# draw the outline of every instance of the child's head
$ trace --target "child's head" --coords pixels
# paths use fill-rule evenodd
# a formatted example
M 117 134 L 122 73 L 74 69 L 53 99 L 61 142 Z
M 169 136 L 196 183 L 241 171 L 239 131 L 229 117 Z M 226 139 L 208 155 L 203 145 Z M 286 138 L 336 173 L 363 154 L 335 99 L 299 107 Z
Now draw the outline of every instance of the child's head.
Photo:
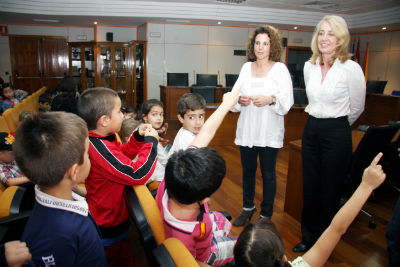
M 43 93 L 43 94 L 39 96 L 39 107 L 46 111 L 50 110 L 51 97 L 49 93 Z
M 169 197 L 174 199 L 180 203 L 187 205 L 202 201 L 212 195 L 220 186 L 225 175 L 225 162 L 222 156 L 212 148 L 208 147 L 203 147 L 205 148 L 181 150 L 174 153 L 168 161 L 165 171 L 165 184 Z
M 205 117 L 205 111 L 206 101 L 201 95 L 193 93 L 189 93 L 182 95 L 178 101 L 178 119 L 182 124 L 184 129 L 187 130 L 197 135 L 204 123 Z
M 90 162 L 88 156 L 88 149 L 89 145 L 88 136 L 88 131 L 85 122 L 75 114 L 63 112 L 43 112 L 25 119 L 18 128 L 16 132 L 16 140 L 13 145 L 15 159 L 22 172 L 34 183 L 44 187 L 52 187 L 57 185 L 73 168 L 74 172 L 70 174 L 76 179 L 76 183 L 82 183 L 90 172 Z
M 132 119 L 137 119 L 137 114 L 138 116 L 136 108 L 130 105 L 131 106 L 123 107 L 121 109 L 124 115 L 124 120 L 127 119 L 134 118 Z
M 15 140 L 14 136 L 6 132 L 0 132 L 0 162 L 8 164 L 14 161 L 14 155 L 12 149 L 12 144 L 13 144 Z
M 109 131 L 109 133 L 114 133 L 119 132 L 123 119 L 123 115 L 121 111 L 121 101 L 116 91 L 108 88 L 93 88 L 85 90 L 80 97 L 78 101 L 78 110 L 79 114 L 86 122 L 89 130 L 95 130 L 101 127 Z
M 128 119 L 123 120 L 119 134 L 120 137 L 123 143 L 126 143 L 133 132 L 141 123 L 141 122 L 132 118 Z
M 19 115 L 19 122 L 21 122 L 25 119 L 29 117 L 34 116 L 34 113 L 31 111 L 21 111 Z
M 153 128 L 157 129 L 161 128 L 164 122 L 164 106 L 162 102 L 158 100 L 154 99 L 152 99 L 145 101 L 142 105 L 142 120 L 146 123 L 151 124 Z
M 234 249 L 234 257 L 236 266 L 242 267 L 243 266 L 249 267 L 256 266 L 285 266 L 289 267 L 290 265 L 286 260 L 284 246 L 280 235 L 274 225 L 269 219 L 265 218 L 266 219 L 261 219 L 255 224 L 250 224 L 243 230 L 238 239 Z
M 15 94 L 13 87 L 8 83 L 4 83 L 2 87 L 2 94 L 4 98 L 9 99 L 14 99 L 15 97 L 14 92 Z

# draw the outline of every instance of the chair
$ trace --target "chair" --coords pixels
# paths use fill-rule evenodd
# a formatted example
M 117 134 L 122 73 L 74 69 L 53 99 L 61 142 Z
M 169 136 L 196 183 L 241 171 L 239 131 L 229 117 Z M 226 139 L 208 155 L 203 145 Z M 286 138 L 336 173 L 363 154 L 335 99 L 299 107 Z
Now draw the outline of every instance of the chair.
M 10 215 L 17 214 L 20 212 L 20 208 L 24 194 L 26 190 L 24 188 L 17 186 L 10 186 L 0 193 L 0 218 L 2 218 L 6 217 Z
M 0 132 L 10 132 L 10 130 L 6 121 L 4 117 L 2 116 L 0 116 Z
M 363 175 L 364 169 L 368 167 L 376 155 L 380 152 L 384 151 L 390 143 L 392 139 L 397 132 L 398 131 L 398 127 L 394 125 L 390 125 L 386 126 L 372 126 L 368 127 L 363 137 L 357 147 L 355 152 L 353 153 L 351 165 L 348 173 L 347 180 L 346 190 L 348 190 L 347 195 L 349 196 L 353 193 L 360 183 Z M 373 218 L 373 215 L 368 212 L 364 209 L 362 209 L 361 212 L 366 215 L 370 218 L 369 223 L 369 228 L 376 228 L 376 223 Z M 385 154 L 381 160 L 384 162 Z
M 203 96 L 206 101 L 206 103 L 215 103 L 216 101 L 216 86 L 193 86 L 191 88 L 190 87 L 191 93 L 196 93 L 202 96 Z
M 183 244 L 179 239 L 173 238 L 168 238 L 159 246 L 153 250 L 153 255 L 158 266 L 169 267 L 174 267 L 199 266 L 195 259 L 189 251 Z
M 143 245 L 147 258 L 151 266 L 155 265 L 155 260 L 151 252 L 166 239 L 165 231 L 162 216 L 161 218 L 161 213 L 155 200 L 146 186 L 145 184 L 132 187 L 125 187 L 125 195 L 131 219 L 134 221 L 140 235 L 142 245 Z
M 10 108 L 6 110 L 5 110 L 2 115 L 6 121 L 7 124 L 10 131 L 13 132 L 16 130 L 19 124 L 19 112 L 14 108 Z

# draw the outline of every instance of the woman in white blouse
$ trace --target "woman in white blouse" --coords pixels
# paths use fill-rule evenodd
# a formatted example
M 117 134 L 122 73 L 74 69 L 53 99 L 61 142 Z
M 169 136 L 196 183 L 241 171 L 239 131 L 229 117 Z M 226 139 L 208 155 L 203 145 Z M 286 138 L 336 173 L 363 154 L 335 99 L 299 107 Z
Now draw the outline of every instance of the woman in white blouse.
M 358 63 L 350 60 L 351 54 L 347 51 L 350 38 L 347 25 L 344 19 L 338 16 L 325 16 L 317 25 L 311 43 L 313 54 L 310 60 L 304 65 L 304 74 L 307 94 L 309 103 L 305 110 L 309 115 L 302 137 L 303 181 L 303 194 L 304 200 L 301 227 L 303 240 L 293 248 L 293 252 L 303 252 L 308 250 L 316 241 L 322 233 L 328 226 L 339 207 L 339 203 L 352 153 L 352 145 L 351 126 L 361 114 L 364 108 L 366 88 L 364 75 Z
M 273 213 L 273 206 L 276 190 L 276 180 L 275 167 L 278 150 L 283 146 L 284 128 L 284 116 L 289 110 L 293 104 L 293 90 L 291 78 L 288 70 L 284 64 L 279 62 L 282 50 L 282 42 L 280 34 L 274 27 L 267 25 L 256 29 L 250 37 L 247 46 L 248 56 L 251 61 L 243 65 L 238 79 L 234 86 L 233 91 L 238 89 L 241 84 L 242 88 L 237 105 L 231 110 L 241 112 L 237 124 L 235 144 L 240 145 L 241 160 L 243 172 L 243 210 L 241 214 L 232 224 L 236 226 L 244 225 L 251 217 L 256 210 L 254 203 L 255 185 L 255 176 L 257 168 L 257 156 L 260 160 L 260 165 L 263 181 L 263 200 L 261 204 L 260 217 L 271 217 Z

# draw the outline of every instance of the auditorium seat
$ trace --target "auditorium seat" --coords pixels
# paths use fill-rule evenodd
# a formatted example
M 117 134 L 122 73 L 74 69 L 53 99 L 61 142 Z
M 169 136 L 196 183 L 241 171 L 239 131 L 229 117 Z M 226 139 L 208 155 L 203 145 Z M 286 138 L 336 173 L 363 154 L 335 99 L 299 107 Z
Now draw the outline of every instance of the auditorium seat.
M 179 239 L 173 238 L 168 238 L 160 245 L 155 249 L 153 251 L 154 258 L 156 258 L 157 266 L 162 267 L 183 267 L 190 266 L 194 267 L 199 266 L 195 259 L 189 251 L 183 244 Z

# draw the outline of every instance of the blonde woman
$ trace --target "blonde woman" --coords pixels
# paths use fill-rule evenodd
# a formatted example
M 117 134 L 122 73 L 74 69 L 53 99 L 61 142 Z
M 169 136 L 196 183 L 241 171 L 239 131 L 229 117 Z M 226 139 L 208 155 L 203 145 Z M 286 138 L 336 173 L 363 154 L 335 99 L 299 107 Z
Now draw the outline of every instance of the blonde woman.
M 304 73 L 307 95 L 309 103 L 305 110 L 309 115 L 303 134 L 302 141 L 303 173 L 304 184 L 303 188 L 304 204 L 301 223 L 302 241 L 293 248 L 293 252 L 305 252 L 312 246 L 323 232 L 327 228 L 338 209 L 347 169 L 351 159 L 352 145 L 351 126 L 361 114 L 364 108 L 366 88 L 364 75 L 359 64 L 349 59 L 352 55 L 348 53 L 349 35 L 347 24 L 344 19 L 338 16 L 325 16 L 317 25 L 312 39 L 311 46 L 313 54 L 310 60 L 304 64 Z

